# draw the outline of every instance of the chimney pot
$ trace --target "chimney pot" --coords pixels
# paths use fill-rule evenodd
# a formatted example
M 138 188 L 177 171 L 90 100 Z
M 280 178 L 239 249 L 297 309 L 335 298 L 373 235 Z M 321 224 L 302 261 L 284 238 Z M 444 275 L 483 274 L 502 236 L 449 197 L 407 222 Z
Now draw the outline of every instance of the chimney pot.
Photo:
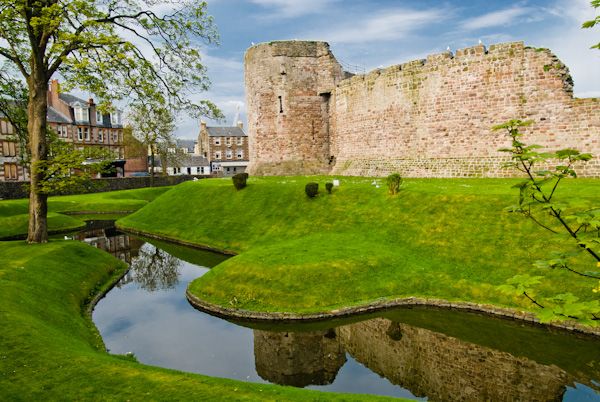
M 237 127 L 243 130 L 243 123 L 242 121 L 238 121 L 237 123 Z

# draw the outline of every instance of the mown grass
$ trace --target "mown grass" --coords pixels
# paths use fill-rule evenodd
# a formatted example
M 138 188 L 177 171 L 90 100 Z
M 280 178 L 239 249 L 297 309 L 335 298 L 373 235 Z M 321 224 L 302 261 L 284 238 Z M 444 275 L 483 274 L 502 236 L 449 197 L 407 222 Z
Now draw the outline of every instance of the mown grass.
M 594 283 L 565 272 L 535 269 L 531 263 L 548 255 L 548 251 L 564 249 L 563 239 L 552 235 L 521 216 L 503 212 L 504 207 L 515 203 L 517 195 L 512 186 L 518 180 L 490 179 L 408 179 L 397 196 L 389 196 L 382 179 L 379 188 L 366 178 L 341 178 L 342 185 L 329 196 L 324 190 L 325 177 L 251 178 L 247 189 L 236 191 L 229 180 L 213 180 L 184 183 L 137 212 L 118 221 L 118 226 L 239 252 L 237 256 L 224 262 L 190 285 L 189 290 L 198 297 L 219 305 L 257 311 L 320 312 L 387 299 L 414 296 L 491 304 L 532 311 L 535 307 L 524 298 L 507 296 L 496 288 L 516 274 L 544 275 L 545 279 L 536 292 L 542 297 L 571 291 L 583 300 L 592 300 Z M 600 180 L 578 179 L 565 182 L 559 194 L 579 197 L 585 202 L 600 204 Z M 313 179 L 321 183 L 321 194 L 313 200 L 304 195 L 304 185 Z M 575 267 L 590 269 L 584 258 L 573 262 Z
M 191 374 L 142 365 L 127 357 L 110 355 L 104 351 L 102 340 L 86 312 L 86 303 L 92 295 L 123 271 L 125 265 L 108 254 L 84 244 L 72 241 L 54 241 L 44 245 L 27 245 L 23 242 L 0 242 L 0 371 L 0 399 L 7 400 L 259 400 L 384 400 L 378 397 L 322 393 L 270 385 L 246 383 Z
M 102 193 L 49 197 L 48 228 L 50 232 L 58 232 L 72 230 L 84 226 L 83 220 L 88 217 L 79 215 L 71 216 L 64 214 L 86 212 L 101 213 L 134 211 L 144 206 L 149 202 L 170 189 L 172 187 L 155 187 Z M 0 239 L 22 236 L 26 235 L 28 223 L 28 199 L 20 199 L 16 200 L 0 200 Z

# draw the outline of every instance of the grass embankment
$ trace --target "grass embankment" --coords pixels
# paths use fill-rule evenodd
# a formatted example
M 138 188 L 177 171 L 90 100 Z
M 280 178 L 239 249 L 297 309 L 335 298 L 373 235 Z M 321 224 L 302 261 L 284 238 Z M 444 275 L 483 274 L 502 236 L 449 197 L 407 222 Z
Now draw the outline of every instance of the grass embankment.
M 76 213 L 87 212 L 95 214 L 104 214 L 114 212 L 129 212 L 137 210 L 173 187 L 155 187 L 102 193 L 49 197 L 48 228 L 50 232 L 61 232 L 79 228 L 85 225 L 83 219 L 91 218 L 91 215 L 67 215 Z M 20 199 L 16 200 L 6 200 L 0 201 L 0 239 L 12 238 L 26 235 L 28 227 L 28 199 Z
M 212 180 L 184 183 L 142 209 L 117 222 L 120 226 L 194 243 L 235 251 L 241 254 L 224 262 L 190 285 L 189 292 L 202 299 L 218 305 L 265 312 L 317 313 L 384 300 L 412 296 L 489 304 L 532 311 L 534 306 L 524 299 L 503 294 L 495 288 L 516 274 L 544 275 L 547 279 L 537 288 L 540 297 L 570 291 L 583 300 L 592 300 L 594 283 L 565 272 L 532 268 L 533 261 L 546 257 L 549 251 L 562 249 L 560 240 L 521 216 L 503 212 L 503 208 L 516 202 L 515 180 L 485 179 L 408 179 L 399 195 L 390 197 L 383 183 L 380 188 L 371 185 L 372 179 L 342 177 L 342 185 L 329 196 L 323 189 L 326 178 L 303 177 L 281 178 L 251 178 L 247 189 L 236 191 L 229 180 Z M 577 179 L 565 182 L 559 191 L 600 205 L 600 180 Z M 321 194 L 313 200 L 304 195 L 304 185 L 313 179 L 321 183 Z
M 213 378 L 142 365 L 127 357 L 110 355 L 104 351 L 100 336 L 85 311 L 85 303 L 93 293 L 98 292 L 97 285 L 106 284 L 122 272 L 124 265 L 108 254 L 84 244 L 72 241 L 57 241 L 42 245 L 27 245 L 23 242 L 0 242 L 0 323 L 0 399 L 5 400 L 268 400 L 314 400 L 365 399 L 359 396 L 327 394 L 282 387 Z

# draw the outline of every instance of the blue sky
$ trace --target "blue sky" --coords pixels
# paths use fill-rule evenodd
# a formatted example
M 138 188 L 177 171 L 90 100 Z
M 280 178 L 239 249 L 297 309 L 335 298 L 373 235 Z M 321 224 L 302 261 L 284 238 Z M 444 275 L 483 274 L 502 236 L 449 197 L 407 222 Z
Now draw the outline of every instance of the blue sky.
M 600 50 L 589 50 L 591 45 L 600 42 L 600 29 L 581 30 L 581 23 L 596 16 L 588 0 L 459 1 L 403 0 L 379 0 L 373 1 L 351 0 L 214 0 L 208 2 L 208 12 L 213 15 L 220 35 L 220 46 L 203 49 L 204 58 L 213 86 L 203 97 L 214 101 L 227 116 L 224 122 L 208 122 L 214 125 L 231 125 L 238 105 L 241 111 L 241 119 L 245 121 L 243 62 L 244 53 L 251 44 L 274 40 L 295 39 L 323 40 L 329 42 L 338 61 L 365 71 L 421 58 L 433 53 L 473 46 L 480 40 L 486 45 L 521 40 L 529 46 L 550 48 L 570 69 L 575 82 L 575 95 L 581 97 L 600 97 Z M 200 122 L 182 117 L 176 134 L 182 138 L 196 138 Z

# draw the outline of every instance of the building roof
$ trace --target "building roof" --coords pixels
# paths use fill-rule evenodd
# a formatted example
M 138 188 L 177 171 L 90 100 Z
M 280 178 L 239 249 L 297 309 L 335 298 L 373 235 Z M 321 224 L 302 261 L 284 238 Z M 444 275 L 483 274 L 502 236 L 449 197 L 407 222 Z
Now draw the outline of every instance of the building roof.
M 59 92 L 58 96 L 60 97 L 58 98 L 70 105 L 71 104 L 77 102 L 84 104 L 87 104 L 88 102 L 80 98 L 70 94 L 65 93 L 61 93 Z
M 188 152 L 189 153 L 193 153 L 196 142 L 195 140 L 183 139 L 177 139 L 176 144 L 177 144 L 177 148 L 186 148 Z
M 206 166 L 210 166 L 208 159 L 202 156 L 198 155 L 183 155 L 179 165 L 182 167 L 189 167 Z M 160 156 L 156 155 L 155 158 L 155 167 L 162 167 L 162 162 Z
M 49 122 L 60 123 L 72 123 L 72 120 L 61 113 L 51 106 L 48 106 L 47 115 L 47 119 Z
M 246 137 L 247 135 L 242 128 L 235 126 L 231 127 L 207 127 L 207 131 L 209 136 L 220 137 Z

